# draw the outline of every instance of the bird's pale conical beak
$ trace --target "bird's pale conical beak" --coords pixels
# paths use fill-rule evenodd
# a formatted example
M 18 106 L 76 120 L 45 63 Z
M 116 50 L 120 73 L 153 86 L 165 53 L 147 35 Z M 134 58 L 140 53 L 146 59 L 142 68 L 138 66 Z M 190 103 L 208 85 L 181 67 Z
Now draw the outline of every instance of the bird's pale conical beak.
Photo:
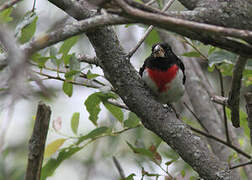
M 163 48 L 159 45 L 155 46 L 155 48 L 153 50 L 153 56 L 156 57 L 164 57 L 165 53 Z

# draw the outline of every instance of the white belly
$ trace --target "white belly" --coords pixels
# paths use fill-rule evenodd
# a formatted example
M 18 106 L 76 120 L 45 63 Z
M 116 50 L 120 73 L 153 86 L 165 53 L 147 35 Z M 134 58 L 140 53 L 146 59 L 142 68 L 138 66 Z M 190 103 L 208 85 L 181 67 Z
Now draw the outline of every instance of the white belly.
M 148 71 L 144 70 L 142 77 L 143 80 L 150 89 L 152 90 L 156 97 L 156 100 L 163 104 L 171 103 L 176 102 L 183 96 L 185 89 L 185 88 L 182 82 L 183 82 L 183 72 L 179 69 L 176 76 L 171 82 L 166 84 L 166 90 L 161 92 L 159 92 L 159 90 L 157 86 L 153 80 L 149 77 L 147 72 Z

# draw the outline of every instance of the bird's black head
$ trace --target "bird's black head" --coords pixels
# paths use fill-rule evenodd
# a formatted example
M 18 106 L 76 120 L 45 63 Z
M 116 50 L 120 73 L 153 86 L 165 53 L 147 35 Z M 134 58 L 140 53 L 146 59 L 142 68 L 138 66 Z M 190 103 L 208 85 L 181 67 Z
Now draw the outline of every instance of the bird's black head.
M 171 48 L 168 43 L 156 43 L 158 44 L 154 44 L 152 47 L 152 54 L 150 54 L 154 57 L 167 57 L 171 55 L 173 55 L 172 49 Z

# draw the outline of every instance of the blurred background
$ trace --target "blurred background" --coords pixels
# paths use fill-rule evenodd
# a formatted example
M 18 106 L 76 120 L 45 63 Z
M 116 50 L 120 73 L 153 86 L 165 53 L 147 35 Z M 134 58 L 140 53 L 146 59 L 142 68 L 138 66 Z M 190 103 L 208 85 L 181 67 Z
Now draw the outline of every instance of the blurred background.
M 88 145 L 69 159 L 65 161 L 58 167 L 53 175 L 47 179 L 54 180 L 64 179 L 87 180 L 105 180 L 109 179 L 114 180 L 121 178 L 112 160 L 112 156 L 115 156 L 119 161 L 127 176 L 133 173 L 135 174 L 134 179 L 141 179 L 144 170 L 155 175 L 145 177 L 145 179 L 156 179 L 157 174 L 163 175 L 158 179 L 165 179 L 166 173 L 163 169 L 169 168 L 168 172 L 178 179 L 197 179 L 197 175 L 168 145 L 164 143 L 155 135 L 142 127 L 141 127 L 124 132 L 117 136 L 101 138 Z M 11 98 L 7 96 L 1 97 L 1 106 L 0 123 L 3 124 L 4 119 L 9 121 L 5 137 L 4 150 L 0 158 L 0 180 L 23 180 L 26 169 L 28 149 L 28 142 L 32 132 L 37 105 L 41 99 L 50 106 L 52 111 L 51 122 L 47 138 L 47 144 L 48 144 L 60 138 L 67 138 L 61 148 L 65 147 L 72 143 L 71 137 L 76 136 L 71 129 L 71 118 L 74 112 L 80 112 L 78 135 L 84 135 L 96 128 L 89 119 L 89 114 L 83 104 L 90 94 L 101 90 L 74 85 L 72 97 L 68 97 L 62 90 L 62 81 L 52 79 L 42 81 L 53 94 L 50 98 L 46 98 L 42 97 L 39 89 L 35 83 L 29 82 L 34 92 L 38 92 L 17 101 L 16 102 L 10 117 L 9 109 L 6 105 Z M 64 12 L 45 0 L 36 1 L 35 12 L 38 17 L 35 37 L 58 27 L 58 25 L 72 20 Z M 133 47 L 145 32 L 146 27 L 142 25 L 123 25 L 114 27 L 122 45 L 126 53 Z M 161 41 L 155 29 L 132 57 L 131 62 L 138 72 L 145 58 L 149 55 L 152 44 Z M 143 156 L 133 153 L 126 142 L 142 147 L 149 147 L 160 143 L 158 151 L 162 157 L 162 162 L 159 166 Z M 11 14 L 13 20 L 8 23 L 8 27 L 14 32 L 17 25 L 21 22 L 24 15 L 33 8 L 34 0 L 25 0 L 17 4 Z M 71 49 L 71 53 L 95 56 L 93 48 L 85 35 L 81 35 L 75 45 Z M 106 110 L 102 104 L 98 122 L 99 126 L 109 126 L 120 130 L 120 124 L 111 113 Z M 212 84 L 219 92 L 218 82 L 216 73 L 207 71 L 208 65 L 202 61 L 202 65 Z M 100 68 L 83 63 L 81 66 L 82 70 L 86 73 L 91 70 L 93 74 L 103 74 Z M 182 116 L 193 125 L 198 126 L 189 113 L 181 107 Z M 182 10 L 183 6 L 176 1 L 169 10 Z M 57 122 L 61 125 L 58 132 L 52 127 L 52 122 Z M 230 77 L 225 77 L 225 87 L 229 88 Z M 102 76 L 96 78 L 104 83 L 109 84 Z M 129 112 L 123 109 L 124 119 L 128 117 Z M 44 70 L 42 71 L 55 76 L 56 72 Z M 202 51 L 206 51 L 207 47 L 199 45 Z M 63 43 L 59 43 L 54 47 L 59 48 Z M 57 152 L 52 155 L 52 158 L 57 156 Z M 0 5 L 6 1 L 0 0 Z M 41 52 L 46 54 L 46 49 Z M 38 68 L 32 67 L 32 69 L 38 70 Z M 50 61 L 47 65 L 50 67 Z

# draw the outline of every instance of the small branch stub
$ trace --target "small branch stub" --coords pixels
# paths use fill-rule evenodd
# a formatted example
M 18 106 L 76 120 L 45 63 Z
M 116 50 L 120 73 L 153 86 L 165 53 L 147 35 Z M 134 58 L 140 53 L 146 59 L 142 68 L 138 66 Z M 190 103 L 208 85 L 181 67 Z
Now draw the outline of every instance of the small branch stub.
M 36 116 L 35 123 L 32 135 L 30 140 L 29 141 L 29 146 L 28 163 L 26 173 L 25 180 L 39 180 L 40 178 L 41 171 L 43 159 L 45 144 L 46 139 L 48 130 L 51 113 L 51 111 L 50 107 L 41 102 L 39 102 L 39 103 Z

